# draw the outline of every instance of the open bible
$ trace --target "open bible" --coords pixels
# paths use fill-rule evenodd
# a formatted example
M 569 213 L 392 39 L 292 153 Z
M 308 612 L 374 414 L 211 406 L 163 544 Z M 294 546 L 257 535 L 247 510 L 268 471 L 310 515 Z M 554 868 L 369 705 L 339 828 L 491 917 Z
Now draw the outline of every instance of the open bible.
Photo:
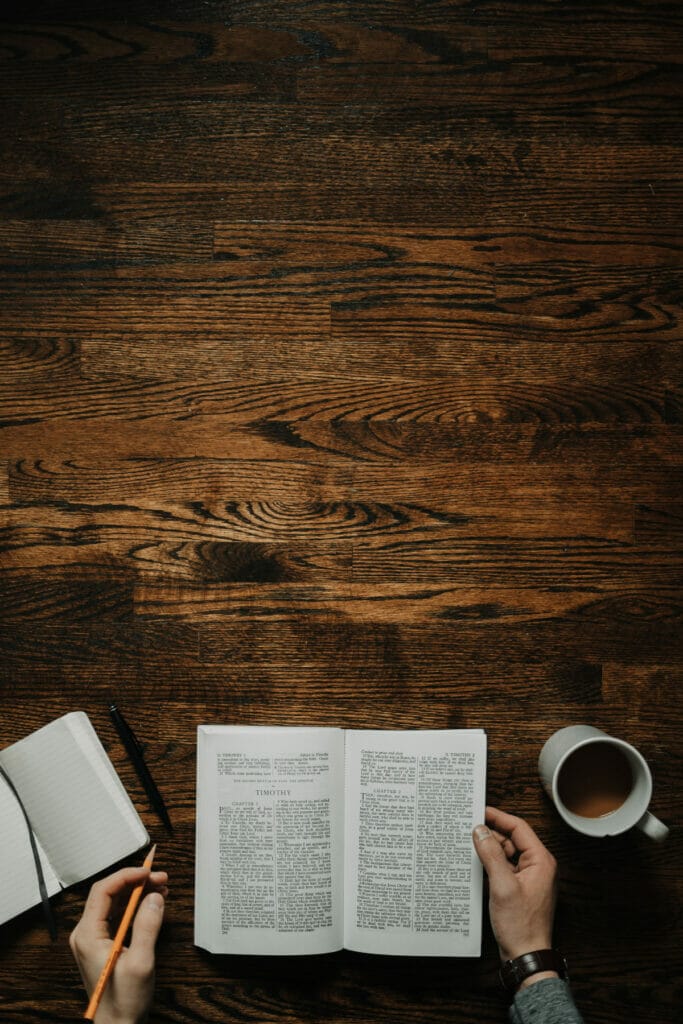
M 0 924 L 42 901 L 28 827 L 22 811 L 22 804 L 30 822 L 48 896 L 95 874 L 148 843 L 148 834 L 86 714 L 75 711 L 55 720 L 0 752 L 0 764 L 6 776 L 0 776 L 0 822 L 2 826 L 0 886 Z
M 214 726 L 198 727 L 195 943 L 213 953 L 280 955 L 324 953 L 346 948 L 366 953 L 439 956 L 475 956 L 480 955 L 482 910 L 482 871 L 470 838 L 473 825 L 484 820 L 486 759 L 486 736 L 482 730 L 392 731 Z

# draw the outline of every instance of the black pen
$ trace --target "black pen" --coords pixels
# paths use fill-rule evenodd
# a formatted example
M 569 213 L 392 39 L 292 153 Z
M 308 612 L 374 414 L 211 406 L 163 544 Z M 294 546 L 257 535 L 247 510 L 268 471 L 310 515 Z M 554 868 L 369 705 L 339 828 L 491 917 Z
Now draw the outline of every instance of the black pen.
M 109 712 L 115 728 L 125 748 L 149 799 L 151 804 L 167 828 L 172 832 L 173 828 L 163 799 L 148 769 L 143 756 L 143 749 L 133 731 L 121 714 L 116 704 L 112 703 L 109 707 Z

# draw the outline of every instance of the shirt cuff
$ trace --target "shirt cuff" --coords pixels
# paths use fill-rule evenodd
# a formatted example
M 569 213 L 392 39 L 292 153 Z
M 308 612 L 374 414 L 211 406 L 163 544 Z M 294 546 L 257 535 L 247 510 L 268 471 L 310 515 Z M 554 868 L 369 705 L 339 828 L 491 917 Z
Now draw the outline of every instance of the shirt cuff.
M 561 978 L 545 978 L 519 991 L 515 996 L 509 1015 L 511 1024 L 583 1024 L 582 1019 L 575 1005 L 568 985 Z

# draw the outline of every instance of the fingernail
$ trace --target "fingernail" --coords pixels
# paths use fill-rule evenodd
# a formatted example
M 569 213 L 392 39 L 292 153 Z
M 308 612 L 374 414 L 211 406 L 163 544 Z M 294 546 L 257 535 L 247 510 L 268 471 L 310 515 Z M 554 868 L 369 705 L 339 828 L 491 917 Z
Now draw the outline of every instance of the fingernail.
M 490 837 L 491 834 L 488 828 L 484 825 L 480 825 L 474 828 L 474 832 L 475 838 L 480 841 L 482 841 Z
M 162 910 L 164 905 L 164 901 L 161 895 L 156 892 L 151 892 L 147 897 L 147 901 L 148 905 L 158 910 Z

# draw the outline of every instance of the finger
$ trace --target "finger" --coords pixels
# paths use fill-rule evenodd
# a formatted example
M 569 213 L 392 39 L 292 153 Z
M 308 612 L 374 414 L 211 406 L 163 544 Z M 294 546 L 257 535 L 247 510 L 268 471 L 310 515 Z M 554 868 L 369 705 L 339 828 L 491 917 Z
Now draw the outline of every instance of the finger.
M 127 965 L 134 964 L 138 971 L 151 973 L 154 967 L 154 950 L 163 919 L 164 907 L 164 900 L 160 892 L 150 892 L 142 901 L 133 923 L 131 939 L 127 956 Z
M 519 852 L 510 838 L 504 837 L 502 844 L 501 844 L 506 856 L 509 861 L 517 861 L 519 857 Z
M 126 889 L 143 882 L 149 875 L 148 869 L 140 867 L 132 867 L 123 869 L 97 882 L 91 887 L 79 925 L 79 930 L 85 941 L 110 938 L 108 919 L 110 915 L 115 898 Z
M 518 852 L 509 837 L 490 828 L 491 833 L 497 840 L 500 844 L 509 860 L 517 858 Z
M 503 848 L 495 835 L 484 825 L 477 825 L 473 831 L 473 837 L 475 849 L 491 883 L 495 884 L 496 880 L 509 876 L 511 868 Z
M 493 807 L 486 807 L 486 821 L 489 826 L 507 835 L 519 854 L 527 854 L 527 859 L 533 858 L 537 855 L 547 853 L 546 848 L 533 830 L 524 819 L 514 816 Z
M 115 925 L 125 912 L 131 893 L 131 886 L 126 886 L 113 897 L 111 908 L 108 915 L 108 920 L 111 927 Z M 162 895 L 166 895 L 167 891 L 166 883 L 168 879 L 168 874 L 164 871 L 152 871 L 149 876 L 145 884 L 145 892 L 154 891 L 160 891 Z
M 158 891 L 162 892 L 167 891 L 168 874 L 164 871 L 152 871 L 147 884 L 147 891 Z

